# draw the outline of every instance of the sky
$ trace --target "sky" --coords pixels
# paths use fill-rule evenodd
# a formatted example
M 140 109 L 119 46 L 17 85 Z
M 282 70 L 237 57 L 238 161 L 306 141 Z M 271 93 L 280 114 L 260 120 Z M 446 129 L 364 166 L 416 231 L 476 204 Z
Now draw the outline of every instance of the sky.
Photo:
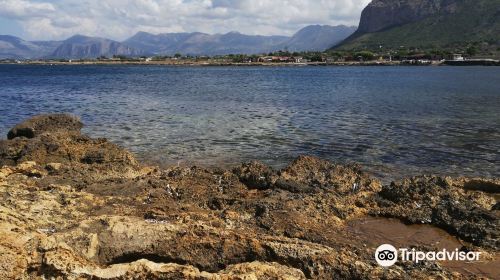
M 369 0 L 0 0 L 0 34 L 16 35 L 29 40 L 57 40 L 64 39 L 76 34 L 105 37 L 117 40 L 124 40 L 139 31 L 144 31 L 154 33 L 185 32 L 225 33 L 235 31 L 251 35 L 291 35 L 301 28 L 311 24 L 346 25 L 358 25 L 362 9 L 371 1 Z

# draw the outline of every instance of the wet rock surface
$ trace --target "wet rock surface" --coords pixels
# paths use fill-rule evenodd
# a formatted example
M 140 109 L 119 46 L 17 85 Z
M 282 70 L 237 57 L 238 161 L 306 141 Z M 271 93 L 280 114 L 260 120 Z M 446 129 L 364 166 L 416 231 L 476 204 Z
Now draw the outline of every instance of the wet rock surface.
M 481 251 L 493 261 L 498 251 L 498 204 L 492 195 L 498 193 L 498 181 L 482 179 L 458 179 L 434 177 L 417 177 L 385 186 L 355 165 L 343 166 L 309 156 L 301 156 L 283 170 L 275 170 L 259 162 L 244 164 L 231 170 L 184 167 L 160 168 L 140 165 L 129 152 L 103 139 L 94 139 L 80 134 L 78 125 L 64 128 L 64 117 L 52 118 L 45 115 L 43 124 L 32 137 L 24 136 L 0 141 L 0 236 L 0 279 L 355 279 L 464 279 L 481 277 L 452 269 L 437 262 L 414 263 L 400 262 L 388 269 L 376 265 L 373 255 L 377 245 L 355 230 L 350 230 L 353 222 L 372 216 L 397 218 L 407 224 L 423 224 L 442 229 L 468 249 Z M 431 248 L 433 243 L 412 240 L 410 246 Z M 54 128 L 48 120 L 54 119 Z M 491 273 L 482 276 L 491 278 Z
M 404 180 L 384 187 L 380 193 L 379 208 L 374 209 L 372 213 L 378 215 L 398 218 L 413 224 L 431 224 L 441 228 L 448 232 L 476 245 L 498 250 L 500 245 L 499 220 L 500 213 L 495 208 L 496 201 L 485 193 L 470 191 L 472 189 L 486 190 L 496 193 L 500 192 L 500 184 L 494 180 L 472 179 L 459 179 L 455 180 L 448 178 L 422 176 Z
M 66 114 L 48 114 L 44 115 L 38 115 L 31 118 L 17 125 L 8 132 L 7 138 L 10 140 L 19 137 L 33 138 L 43 133 L 53 133 L 58 131 L 79 133 L 83 125 L 79 118 Z

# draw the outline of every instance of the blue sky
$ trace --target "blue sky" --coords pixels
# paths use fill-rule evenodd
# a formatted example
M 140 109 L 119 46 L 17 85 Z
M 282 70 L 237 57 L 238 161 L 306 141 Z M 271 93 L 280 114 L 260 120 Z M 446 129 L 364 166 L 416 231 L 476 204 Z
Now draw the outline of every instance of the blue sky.
M 23 36 L 23 28 L 19 23 L 14 20 L 13 20 L 6 18 L 0 17 L 0 34 L 6 34 L 18 36 Z
M 113 39 L 122 40 L 141 30 L 154 33 L 199 31 L 209 33 L 225 33 L 231 31 L 237 31 L 247 34 L 278 35 L 290 35 L 306 25 L 315 24 L 344 25 L 357 25 L 361 11 L 371 0 L 0 0 L 0 34 L 10 34 L 33 40 L 63 39 L 75 34 L 108 37 Z

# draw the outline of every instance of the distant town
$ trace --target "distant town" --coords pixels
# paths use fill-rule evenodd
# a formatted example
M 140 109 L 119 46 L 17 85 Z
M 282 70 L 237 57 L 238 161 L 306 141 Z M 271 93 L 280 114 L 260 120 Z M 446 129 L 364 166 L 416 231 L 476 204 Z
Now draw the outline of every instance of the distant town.
M 295 52 L 281 51 L 258 55 L 235 54 L 214 56 L 198 56 L 184 55 L 179 53 L 172 56 L 150 56 L 132 57 L 117 55 L 110 57 L 103 56 L 93 59 L 23 59 L 1 59 L 0 63 L 7 64 L 60 64 L 64 65 L 95 64 L 143 64 L 147 65 L 224 66 L 232 65 L 239 66 L 293 66 L 314 65 L 318 66 L 329 65 L 345 66 L 368 65 L 420 65 L 425 66 L 452 65 L 456 66 L 469 65 L 500 66 L 500 61 L 496 59 L 475 57 L 471 54 L 453 53 L 440 51 L 428 52 L 410 51 L 402 50 L 380 54 L 368 51 L 350 52 L 337 51 L 321 52 Z

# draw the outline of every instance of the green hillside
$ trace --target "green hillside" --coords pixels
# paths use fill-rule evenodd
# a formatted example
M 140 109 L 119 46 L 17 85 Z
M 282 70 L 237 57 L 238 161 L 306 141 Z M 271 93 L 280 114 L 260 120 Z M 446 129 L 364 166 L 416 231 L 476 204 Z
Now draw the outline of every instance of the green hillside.
M 334 49 L 341 50 L 358 50 L 365 49 L 370 50 L 408 48 L 431 49 L 454 49 L 467 48 L 474 45 L 480 51 L 493 53 L 497 53 L 500 45 L 500 0 L 484 0 L 474 1 L 467 0 L 463 1 L 457 1 L 459 6 L 456 12 L 452 14 L 436 14 L 419 21 L 402 25 L 378 32 L 361 34 L 359 32 L 349 38 L 342 44 Z

